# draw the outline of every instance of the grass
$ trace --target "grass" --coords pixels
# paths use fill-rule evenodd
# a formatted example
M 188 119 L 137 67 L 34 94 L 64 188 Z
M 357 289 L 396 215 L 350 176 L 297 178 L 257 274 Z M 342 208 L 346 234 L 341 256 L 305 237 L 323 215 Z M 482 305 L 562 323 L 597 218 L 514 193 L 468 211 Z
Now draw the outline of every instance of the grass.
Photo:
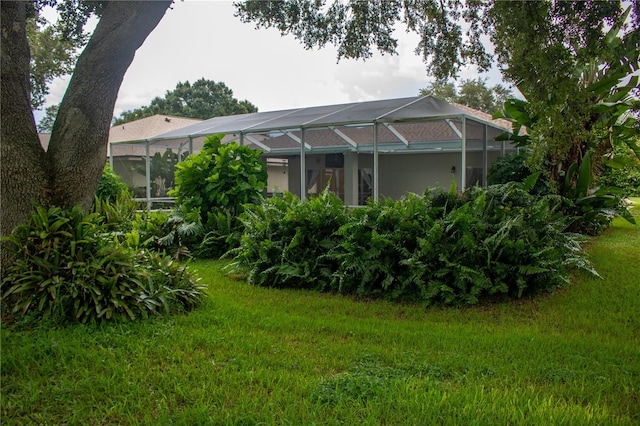
M 205 305 L 190 314 L 135 323 L 76 326 L 54 329 L 45 325 L 32 329 L 2 328 L 1 416 L 3 425 L 20 424 L 218 424 L 222 425 L 287 424 L 439 424 L 490 425 L 496 424 L 637 425 L 640 421 L 640 282 L 637 267 L 640 262 L 640 229 L 617 220 L 613 227 L 586 247 L 603 279 L 576 273 L 571 286 L 535 299 L 460 309 L 431 309 L 300 291 L 277 290 L 254 287 L 225 275 L 222 261 L 197 262 L 193 266 L 208 284 L 211 297 Z

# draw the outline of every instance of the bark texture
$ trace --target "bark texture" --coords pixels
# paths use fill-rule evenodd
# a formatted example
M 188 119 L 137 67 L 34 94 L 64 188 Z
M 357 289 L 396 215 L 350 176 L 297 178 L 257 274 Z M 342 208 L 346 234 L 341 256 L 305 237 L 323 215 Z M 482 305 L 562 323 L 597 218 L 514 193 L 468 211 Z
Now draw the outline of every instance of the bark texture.
M 107 6 L 87 46 L 79 58 L 67 91 L 62 101 L 52 132 L 48 153 L 52 163 L 53 180 L 51 190 L 51 203 L 66 208 L 80 203 L 86 210 L 90 207 L 105 164 L 109 130 L 116 98 L 124 76 L 136 52 L 148 35 L 157 25 L 172 2 L 166 1 L 114 1 Z
M 39 141 L 29 100 L 29 48 L 26 36 L 26 2 L 10 2 L 2 1 L 0 5 L 2 40 L 1 48 L 0 105 L 0 202 L 1 216 L 0 225 L 2 235 L 6 235 L 28 215 L 32 208 L 32 200 L 41 203 L 48 201 L 48 183 L 50 179 L 50 170 L 46 154 Z
M 47 153 L 41 148 L 29 100 L 29 47 L 26 35 L 26 1 L 1 1 L 0 15 L 2 35 L 1 58 L 1 114 L 0 201 L 1 215 L 0 228 L 2 235 L 8 235 L 14 227 L 26 220 L 34 201 L 46 206 L 56 205 L 67 208 L 80 203 L 86 210 L 90 207 L 105 164 L 109 130 L 116 98 L 126 71 L 133 60 L 136 51 L 159 22 L 172 2 L 171 0 L 156 1 L 115 1 L 108 3 L 90 40 L 77 62 L 70 84 L 62 101 L 53 129 Z M 6 267 L 6 260 L 3 254 L 1 263 Z

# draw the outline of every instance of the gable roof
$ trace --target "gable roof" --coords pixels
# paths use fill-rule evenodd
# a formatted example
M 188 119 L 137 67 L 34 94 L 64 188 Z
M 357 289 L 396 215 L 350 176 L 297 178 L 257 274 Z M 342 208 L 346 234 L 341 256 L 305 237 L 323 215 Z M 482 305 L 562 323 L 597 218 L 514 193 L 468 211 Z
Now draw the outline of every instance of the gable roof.
M 201 119 L 188 118 L 156 114 L 152 116 L 111 127 L 109 135 L 109 143 L 128 141 L 144 140 L 160 134 L 186 127 L 202 121 Z
M 116 142 L 129 141 L 143 141 L 156 135 L 188 126 L 203 121 L 200 119 L 189 118 L 157 114 L 152 116 L 111 127 L 108 140 L 109 144 Z M 43 148 L 47 150 L 51 135 L 50 133 L 39 133 L 38 135 Z

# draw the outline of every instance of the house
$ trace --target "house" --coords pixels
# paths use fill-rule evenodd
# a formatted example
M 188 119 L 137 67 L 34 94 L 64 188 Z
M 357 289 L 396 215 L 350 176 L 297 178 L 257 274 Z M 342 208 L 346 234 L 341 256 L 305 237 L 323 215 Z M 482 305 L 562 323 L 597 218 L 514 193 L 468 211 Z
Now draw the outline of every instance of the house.
M 476 184 L 485 185 L 488 168 L 499 156 L 516 149 L 508 142 L 497 140 L 498 136 L 511 130 L 510 122 L 503 120 L 492 120 L 489 115 L 458 104 L 450 104 L 429 96 L 425 96 L 271 111 L 213 118 L 138 141 L 138 150 L 148 149 L 151 154 L 162 148 L 177 151 L 197 152 L 206 135 L 225 133 L 224 142 L 236 141 L 240 144 L 262 150 L 262 155 L 268 167 L 268 192 L 289 191 L 304 199 L 323 190 L 327 186 L 350 205 L 361 205 L 369 198 L 387 197 L 396 199 L 410 192 L 421 193 L 428 187 L 439 186 L 448 187 L 453 179 L 460 190 Z
M 137 198 L 146 199 L 150 198 L 163 199 L 167 198 L 167 191 L 173 187 L 175 163 L 189 154 L 180 146 L 176 147 L 175 151 L 160 144 L 148 144 L 144 141 L 153 136 L 176 130 L 203 121 L 199 119 L 162 115 L 159 114 L 115 126 L 110 128 L 108 155 L 110 163 L 115 171 L 133 190 Z M 147 186 L 147 175 L 151 184 Z
M 145 200 L 151 198 L 166 199 L 168 190 L 173 186 L 173 175 L 175 164 L 189 153 L 179 146 L 173 151 L 162 144 L 153 145 L 145 143 L 147 139 L 157 135 L 176 130 L 203 121 L 198 119 L 156 114 L 152 116 L 111 127 L 109 134 L 107 153 L 110 163 L 114 170 L 132 189 L 137 197 Z M 42 147 L 46 150 L 50 139 L 50 133 L 38 133 Z M 147 174 L 149 174 L 151 184 L 147 185 Z M 146 161 L 148 153 L 150 161 Z M 147 163 L 151 166 L 147 170 Z

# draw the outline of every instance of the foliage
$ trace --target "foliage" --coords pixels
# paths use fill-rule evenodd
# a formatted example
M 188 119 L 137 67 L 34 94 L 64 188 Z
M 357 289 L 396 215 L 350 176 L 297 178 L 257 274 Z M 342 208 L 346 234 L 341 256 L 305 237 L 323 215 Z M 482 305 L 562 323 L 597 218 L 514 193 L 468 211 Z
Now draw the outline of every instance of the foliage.
M 58 113 L 59 105 L 52 105 L 45 108 L 45 113 L 37 125 L 37 129 L 39 133 L 51 133 L 55 119 Z
M 213 81 L 202 78 L 192 84 L 188 81 L 178 83 L 175 89 L 167 92 L 163 98 L 157 97 L 152 100 L 150 104 L 133 110 L 125 111 L 114 121 L 114 125 L 121 124 L 158 114 L 205 119 L 217 116 L 222 116 L 257 112 L 258 108 L 246 100 L 239 101 L 233 97 L 233 91 L 221 82 L 217 83 Z
M 435 222 L 430 214 L 428 202 L 425 198 L 411 195 L 399 201 L 385 200 L 376 203 L 370 202 L 367 206 L 355 210 L 349 221 L 340 228 L 336 235 L 340 238 L 337 247 L 332 254 L 336 259 L 338 267 L 332 275 L 332 288 L 339 292 L 347 294 L 356 294 L 367 297 L 386 297 L 398 300 L 415 299 L 419 291 L 405 278 L 403 262 L 419 247 L 418 239 L 432 228 Z M 442 207 L 446 209 L 446 202 Z
M 587 152 L 593 152 L 592 171 L 596 183 L 602 161 L 612 155 L 616 145 L 626 146 L 640 156 L 640 151 L 635 143 L 638 132 L 636 127 L 637 120 L 630 112 L 639 108 L 633 93 L 638 84 L 640 30 L 635 26 L 628 29 L 625 22 L 629 16 L 630 8 L 622 14 L 617 4 L 607 2 L 497 2 L 494 11 L 502 10 L 500 18 L 495 18 L 496 34 L 505 37 L 498 50 L 510 66 L 506 74 L 519 82 L 518 87 L 527 100 L 511 100 L 506 103 L 502 112 L 493 116 L 511 119 L 514 123 L 513 139 L 521 146 L 527 145 L 533 154 L 533 164 L 538 168 L 546 167 L 553 182 L 559 185 L 559 191 L 563 194 L 565 177 L 574 163 L 579 166 Z M 521 13 L 541 21 L 519 21 Z M 610 29 L 604 33 L 605 22 L 610 23 Z M 545 50 L 536 54 L 531 47 Z
M 412 196 L 395 203 L 386 202 L 381 213 L 379 205 L 372 204 L 354 213 L 354 221 L 339 230 L 344 239 L 337 253 L 342 262 L 336 274 L 342 287 L 349 282 L 348 288 L 357 285 L 357 293 L 368 296 L 381 296 L 395 300 L 410 300 L 433 304 L 475 304 L 482 299 L 504 295 L 518 298 L 562 285 L 568 281 L 568 271 L 574 267 L 589 269 L 576 237 L 562 232 L 566 224 L 554 213 L 552 200 L 547 198 L 537 199 L 515 184 L 473 189 L 460 196 L 436 191 L 428 191 L 425 199 Z
M 194 261 L 190 267 L 207 283 L 211 298 L 191 315 L 120 324 L 78 325 L 53 329 L 45 324 L 28 327 L 0 327 L 2 424 L 259 424 L 332 425 L 350 423 L 373 425 L 424 424 L 427 418 L 437 424 L 480 425 L 603 425 L 636 426 L 640 420 L 638 338 L 640 326 L 637 266 L 640 262 L 640 229 L 618 219 L 609 231 L 589 242 L 589 254 L 603 279 L 580 273 L 572 275 L 572 284 L 559 292 L 541 297 L 491 305 L 483 304 L 462 309 L 426 309 L 419 305 L 390 303 L 378 300 L 357 301 L 350 297 L 248 286 L 243 280 L 225 275 L 226 261 Z
M 10 265 L 2 274 L 2 301 L 21 315 L 31 315 L 37 318 L 50 318 L 56 322 L 78 321 L 83 323 L 100 320 L 145 318 L 152 314 L 178 312 L 189 310 L 199 304 L 203 295 L 203 289 L 184 267 L 161 255 L 147 252 L 124 242 L 131 241 L 130 234 L 121 240 L 106 230 L 103 218 L 98 213 L 84 214 L 79 206 L 66 210 L 56 207 L 46 208 L 37 205 L 28 223 L 20 226 L 5 240 L 5 247 L 13 258 Z
M 615 162 L 604 161 L 604 165 L 599 181 L 602 186 L 609 187 L 613 187 L 622 190 L 625 196 L 640 196 L 640 161 L 636 158 L 632 151 L 625 147 L 618 145 L 615 146 L 612 160 L 615 160 Z
M 189 156 L 186 160 L 178 164 L 175 177 L 176 181 L 176 187 L 170 194 L 176 197 L 176 202 L 190 210 L 199 210 L 205 222 L 208 213 L 218 209 L 230 212 L 235 215 L 241 212 L 243 204 L 261 202 L 263 192 L 266 186 L 266 172 L 264 163 L 260 159 L 261 152 L 243 146 L 239 146 L 234 142 L 227 144 L 221 144 L 223 135 L 208 136 L 199 154 Z
M 96 191 L 96 197 L 101 200 L 106 201 L 111 203 L 115 201 L 118 196 L 123 193 L 126 194 L 131 194 L 127 184 L 121 180 L 120 176 L 116 174 L 108 162 L 105 167 Z
M 475 79 L 463 79 L 460 83 L 458 88 L 451 82 L 437 81 L 429 84 L 427 87 L 420 90 L 420 96 L 425 96 L 429 95 L 450 103 L 458 103 L 486 113 L 491 114 L 501 109 L 504 102 L 509 98 L 513 96 L 510 90 L 503 86 L 498 84 L 490 88 L 486 85 L 487 79 L 477 78 Z
M 568 198 L 568 205 L 564 210 L 575 219 L 569 228 L 574 231 L 594 235 L 599 233 L 607 227 L 616 216 L 620 216 L 629 222 L 635 224 L 635 220 L 627 208 L 623 200 L 623 193 L 620 189 L 600 187 L 593 188 L 593 176 L 591 172 L 591 166 L 592 152 L 587 152 L 580 165 L 573 164 L 565 178 L 565 193 Z
M 230 251 L 229 255 L 234 256 L 237 266 L 248 270 L 248 280 L 251 284 L 278 287 L 308 288 L 322 290 L 326 288 L 331 275 L 337 265 L 327 254 L 340 240 L 333 234 L 349 219 L 348 209 L 336 195 L 325 189 L 321 194 L 303 202 L 290 193 L 285 193 L 282 198 L 276 197 L 264 200 L 261 204 L 248 206 L 245 211 L 239 218 L 244 226 L 244 231 L 241 237 L 240 246 Z
M 33 109 L 38 109 L 44 105 L 46 96 L 49 92 L 49 85 L 55 78 L 70 74 L 78 57 L 78 53 L 88 40 L 88 36 L 83 29 L 91 15 L 99 15 L 103 6 L 98 2 L 91 2 L 85 1 L 69 2 L 41 1 L 43 0 L 30 3 L 29 18 L 27 26 L 27 33 L 30 49 L 30 76 L 31 104 Z M 41 8 L 48 4 L 55 5 L 60 17 L 56 22 L 48 22 L 40 12 Z M 50 131 L 53 123 L 52 121 L 48 131 Z M 49 115 L 49 107 L 46 111 Z
M 474 304 L 484 299 L 502 296 L 519 298 L 567 284 L 570 270 L 577 268 L 594 272 L 579 245 L 579 236 L 563 232 L 568 222 L 557 212 L 560 200 L 556 197 L 535 198 L 526 191 L 535 184 L 532 178 L 524 184 L 495 185 L 487 189 L 475 188 L 461 194 L 439 190 L 428 190 L 425 197 L 410 195 L 398 201 L 383 200 L 355 210 L 349 214 L 332 201 L 336 196 L 325 193 L 317 199 L 300 202 L 289 194 L 283 199 L 268 199 L 261 205 L 250 208 L 240 217 L 246 227 L 239 248 L 231 251 L 237 264 L 248 268 L 248 281 L 253 284 L 276 287 L 299 287 L 430 304 Z M 333 211 L 336 218 L 326 216 Z
M 491 166 L 488 173 L 487 177 L 489 185 L 499 184 L 503 184 L 511 182 L 523 182 L 535 172 L 526 164 L 530 156 L 524 148 L 517 152 L 505 154 L 494 161 Z M 531 192 L 537 195 L 545 195 L 552 192 L 548 185 L 549 183 L 547 179 L 538 179 L 534 187 Z
M 303 43 L 306 48 L 322 47 L 330 43 L 338 48 L 338 58 L 370 58 L 373 45 L 383 54 L 396 54 L 397 41 L 392 35 L 396 22 L 403 22 L 409 30 L 421 36 L 416 51 L 426 63 L 428 73 L 440 79 L 454 78 L 463 64 L 474 63 L 483 71 L 490 68 L 489 57 L 479 38 L 483 31 L 479 23 L 478 6 L 474 1 L 468 9 L 459 1 L 444 2 L 432 0 L 418 2 L 378 1 L 372 2 L 334 1 L 329 4 L 299 0 L 268 2 L 248 0 L 236 4 L 237 14 L 243 22 L 255 22 L 256 27 L 277 28 L 283 35 L 291 33 Z M 466 22 L 469 26 L 464 38 L 462 26 Z
M 262 199 L 267 182 L 266 166 L 260 158 L 261 152 L 245 146 L 239 146 L 234 142 L 227 144 L 221 144 L 223 135 L 215 135 L 207 138 L 199 154 L 189 156 L 186 160 L 177 165 L 175 177 L 176 186 L 174 190 L 170 191 L 170 195 L 176 196 L 176 203 L 188 212 L 197 211 L 200 215 L 200 219 L 205 228 L 206 235 L 204 244 L 198 252 L 202 255 L 219 255 L 225 252 L 233 242 L 239 240 L 239 225 L 236 218 L 243 210 L 245 205 L 259 203 Z
M 201 239 L 204 229 L 200 220 L 200 216 L 198 210 L 188 211 L 183 207 L 176 207 L 169 212 L 166 223 L 170 230 L 163 236 L 157 239 L 157 247 L 171 254 L 177 259 L 181 256 L 190 256 L 190 251 L 189 247 L 193 247 Z

